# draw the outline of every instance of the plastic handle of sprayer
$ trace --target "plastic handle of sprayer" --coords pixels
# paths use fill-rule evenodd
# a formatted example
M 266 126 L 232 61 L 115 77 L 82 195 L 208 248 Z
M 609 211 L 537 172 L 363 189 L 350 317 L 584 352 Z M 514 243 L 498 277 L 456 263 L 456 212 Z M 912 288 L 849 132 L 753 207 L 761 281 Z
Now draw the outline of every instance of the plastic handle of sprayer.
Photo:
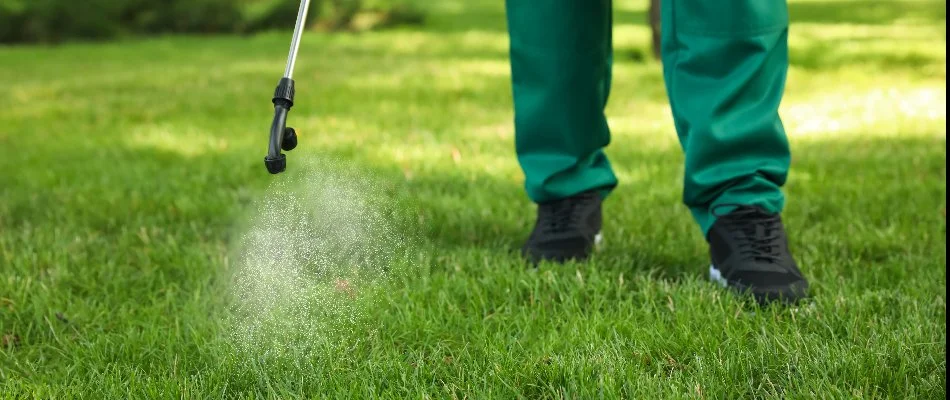
M 281 153 L 286 127 L 286 123 L 289 112 L 293 106 L 295 93 L 294 82 L 291 78 L 282 78 L 277 87 L 272 101 L 274 105 L 275 109 L 274 119 L 271 126 L 268 153 L 265 159 L 265 164 L 268 170 L 272 174 L 277 174 L 286 170 L 286 156 Z

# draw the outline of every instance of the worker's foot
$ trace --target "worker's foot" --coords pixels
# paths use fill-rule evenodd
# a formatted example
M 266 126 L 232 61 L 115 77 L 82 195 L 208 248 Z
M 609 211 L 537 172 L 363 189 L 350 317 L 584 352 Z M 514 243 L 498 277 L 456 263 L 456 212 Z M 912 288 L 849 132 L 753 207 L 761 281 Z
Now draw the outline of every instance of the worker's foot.
M 536 224 L 529 238 L 522 248 L 522 255 L 533 263 L 544 261 L 563 262 L 569 260 L 583 260 L 589 257 L 594 248 L 599 243 L 602 222 L 601 197 L 598 192 L 588 192 L 563 199 L 544 203 L 538 205 Z
M 736 290 L 744 294 L 751 294 L 761 304 L 778 301 L 789 304 L 798 302 L 807 296 L 808 284 L 791 254 L 782 220 L 779 214 L 769 213 L 759 207 L 745 206 L 738 206 L 735 210 L 719 217 L 707 234 L 712 261 L 710 268 L 710 278 L 722 285 Z

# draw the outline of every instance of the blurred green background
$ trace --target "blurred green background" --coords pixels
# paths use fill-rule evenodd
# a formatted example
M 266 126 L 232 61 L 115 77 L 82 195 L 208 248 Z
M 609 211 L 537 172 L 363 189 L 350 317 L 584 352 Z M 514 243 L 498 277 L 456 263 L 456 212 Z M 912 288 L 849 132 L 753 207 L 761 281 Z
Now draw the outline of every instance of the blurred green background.
M 100 40 L 132 35 L 178 33 L 250 33 L 268 29 L 293 27 L 300 2 L 295 0 L 94 0 L 81 1 L 63 0 L 0 0 L 0 43 L 58 42 L 71 39 L 89 39 Z M 412 6 L 401 0 L 312 0 L 308 25 L 330 30 L 365 29 L 404 23 L 420 23 L 422 15 L 418 7 Z

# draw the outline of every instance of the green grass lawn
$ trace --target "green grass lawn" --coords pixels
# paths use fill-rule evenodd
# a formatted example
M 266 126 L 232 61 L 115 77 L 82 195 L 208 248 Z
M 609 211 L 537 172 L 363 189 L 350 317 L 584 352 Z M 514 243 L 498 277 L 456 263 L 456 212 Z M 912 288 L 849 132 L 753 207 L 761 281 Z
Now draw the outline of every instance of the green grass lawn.
M 161 38 L 102 44 L 0 48 L 0 398 L 219 398 L 223 397 L 388 398 L 945 398 L 946 389 L 946 96 L 945 5 L 937 1 L 792 1 L 791 68 L 783 113 L 794 151 L 785 217 L 794 249 L 816 294 L 808 307 L 755 309 L 706 281 L 707 248 L 681 201 L 682 158 L 668 111 L 659 64 L 650 60 L 644 1 L 617 1 L 615 83 L 608 112 L 615 137 L 609 151 L 622 185 L 606 204 L 605 246 L 590 262 L 528 269 L 515 254 L 534 220 L 515 158 L 503 1 L 435 1 L 426 26 L 358 35 L 308 35 L 302 45 L 292 123 L 302 131 L 300 147 L 289 154 L 289 173 L 271 177 L 264 168 L 273 87 L 283 71 L 290 32 L 241 37 Z

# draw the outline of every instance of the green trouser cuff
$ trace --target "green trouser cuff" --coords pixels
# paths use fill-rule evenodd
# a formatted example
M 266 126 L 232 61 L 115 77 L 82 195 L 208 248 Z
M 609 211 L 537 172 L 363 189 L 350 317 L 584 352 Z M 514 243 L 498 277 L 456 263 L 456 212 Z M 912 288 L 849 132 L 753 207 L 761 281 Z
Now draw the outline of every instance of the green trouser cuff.
M 711 210 L 725 204 L 758 205 L 773 213 L 782 211 L 785 201 L 781 188 L 786 181 L 790 164 L 789 144 L 778 111 L 783 95 L 788 63 L 788 14 L 785 0 L 663 0 L 662 5 L 662 48 L 665 80 L 678 136 L 686 156 L 683 199 L 705 235 L 716 219 Z M 718 213 L 729 211 L 719 208 Z
M 617 179 L 603 150 L 610 142 L 610 133 L 604 111 L 609 95 L 612 63 L 611 24 L 611 0 L 506 0 L 506 6 L 510 43 L 511 70 L 515 111 L 515 144 L 518 161 L 525 176 L 525 189 L 530 199 L 538 203 L 566 197 L 590 190 L 598 190 L 606 197 L 617 184 Z

